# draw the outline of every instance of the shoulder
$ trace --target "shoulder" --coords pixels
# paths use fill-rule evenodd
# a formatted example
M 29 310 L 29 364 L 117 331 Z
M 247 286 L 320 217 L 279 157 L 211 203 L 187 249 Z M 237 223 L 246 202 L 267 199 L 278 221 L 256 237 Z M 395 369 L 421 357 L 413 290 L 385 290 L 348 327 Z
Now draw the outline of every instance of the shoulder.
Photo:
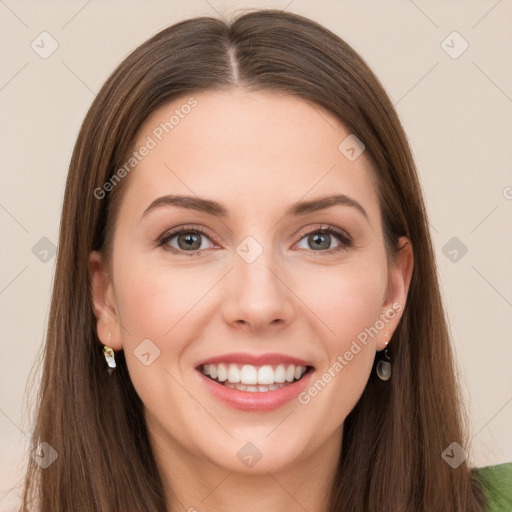
M 512 512 L 512 462 L 502 464 L 493 466 L 488 466 L 481 468 L 473 468 L 474 476 L 482 489 L 486 498 L 487 504 L 485 512 Z

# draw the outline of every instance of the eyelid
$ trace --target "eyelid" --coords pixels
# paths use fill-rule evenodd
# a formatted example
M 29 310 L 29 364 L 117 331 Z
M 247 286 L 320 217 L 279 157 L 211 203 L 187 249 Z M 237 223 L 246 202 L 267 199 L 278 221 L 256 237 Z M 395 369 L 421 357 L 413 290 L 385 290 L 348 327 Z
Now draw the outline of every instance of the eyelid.
M 351 244 L 352 242 L 352 238 L 349 233 L 345 230 L 331 225 L 325 224 L 320 224 L 322 225 L 317 225 L 313 227 L 306 228 L 305 230 L 299 232 L 299 241 L 306 236 L 312 233 L 321 232 L 325 232 L 329 233 L 332 232 L 341 237 L 344 238 L 346 243 Z
M 156 247 L 165 245 L 168 241 L 183 232 L 194 231 L 212 240 L 216 245 L 221 245 L 216 236 L 210 233 L 207 229 L 202 226 L 195 225 L 191 224 L 184 224 L 175 227 L 165 232 L 157 238 L 155 245 Z M 198 251 L 180 251 L 180 254 L 184 254 L 191 255 L 200 253 L 205 251 L 203 249 Z M 169 252 L 175 252 L 170 249 Z M 177 249 L 173 248 L 175 251 Z

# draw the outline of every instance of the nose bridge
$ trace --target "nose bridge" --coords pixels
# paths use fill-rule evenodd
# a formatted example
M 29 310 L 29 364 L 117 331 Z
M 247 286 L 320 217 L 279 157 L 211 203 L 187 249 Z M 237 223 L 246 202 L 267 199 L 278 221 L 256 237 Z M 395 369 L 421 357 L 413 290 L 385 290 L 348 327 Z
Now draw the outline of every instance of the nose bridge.
M 285 280 L 281 273 L 278 253 L 272 245 L 273 239 L 270 233 L 255 235 L 248 235 L 236 248 L 236 254 L 233 261 L 234 267 L 229 277 L 224 304 L 224 313 L 228 322 L 244 322 L 250 324 L 254 327 L 262 327 L 278 320 L 287 323 L 291 320 L 293 309 L 289 290 L 285 284 Z
M 237 258 L 235 258 L 235 279 L 239 280 L 242 293 L 247 292 L 256 300 L 258 296 L 262 295 L 267 301 L 272 298 L 267 295 L 280 294 L 282 291 L 279 285 L 279 279 L 277 273 L 270 270 L 278 266 L 276 254 L 277 252 L 273 246 L 273 242 L 272 238 L 269 234 L 261 235 L 253 236 L 249 234 L 236 248 Z

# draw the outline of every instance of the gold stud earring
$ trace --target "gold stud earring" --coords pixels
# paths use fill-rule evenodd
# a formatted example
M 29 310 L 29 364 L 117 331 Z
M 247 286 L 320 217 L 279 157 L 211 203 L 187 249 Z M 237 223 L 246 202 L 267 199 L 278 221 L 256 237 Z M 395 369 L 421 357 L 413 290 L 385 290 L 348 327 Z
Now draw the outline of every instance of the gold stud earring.
M 103 349 L 104 355 L 107 363 L 109 367 L 108 369 L 109 375 L 111 375 L 114 368 L 116 368 L 115 355 L 113 348 L 109 346 L 104 346 Z M 111 339 L 111 334 L 109 331 L 108 337 L 109 343 Z

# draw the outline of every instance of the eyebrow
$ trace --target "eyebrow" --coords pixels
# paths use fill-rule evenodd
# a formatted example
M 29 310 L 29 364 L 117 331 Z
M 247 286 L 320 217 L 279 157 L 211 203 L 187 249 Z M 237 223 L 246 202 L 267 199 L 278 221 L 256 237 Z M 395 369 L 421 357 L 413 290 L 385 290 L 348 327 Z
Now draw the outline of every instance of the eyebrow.
M 157 208 L 167 206 L 174 206 L 194 210 L 223 218 L 227 218 L 230 216 L 229 211 L 224 205 L 215 201 L 195 196 L 175 195 L 165 195 L 155 199 L 142 214 L 141 219 Z M 300 201 L 292 204 L 286 211 L 285 216 L 292 216 L 296 217 L 322 210 L 338 205 L 348 206 L 357 209 L 365 218 L 369 223 L 369 218 L 367 212 L 359 202 L 352 198 L 344 194 L 335 194 L 307 201 Z

